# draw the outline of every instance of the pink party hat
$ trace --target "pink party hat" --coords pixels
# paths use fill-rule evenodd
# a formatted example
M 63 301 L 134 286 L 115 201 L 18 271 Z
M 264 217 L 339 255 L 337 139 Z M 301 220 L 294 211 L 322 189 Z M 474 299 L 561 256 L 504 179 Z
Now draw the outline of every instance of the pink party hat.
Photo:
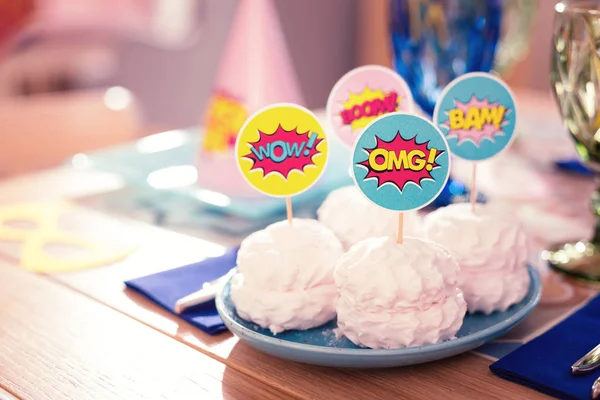
M 233 153 L 237 134 L 247 118 L 260 108 L 277 102 L 287 102 L 303 105 L 304 103 L 273 0 L 240 0 L 224 52 L 220 64 L 216 82 L 207 111 L 203 120 L 205 131 L 200 147 L 199 170 L 199 181 L 203 187 L 233 196 L 251 196 L 260 195 L 242 177 L 236 165 Z

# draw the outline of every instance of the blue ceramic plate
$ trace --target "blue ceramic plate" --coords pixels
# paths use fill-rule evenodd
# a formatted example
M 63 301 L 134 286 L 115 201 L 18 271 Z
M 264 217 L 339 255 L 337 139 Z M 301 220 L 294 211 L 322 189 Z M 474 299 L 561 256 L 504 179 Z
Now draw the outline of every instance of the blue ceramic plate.
M 241 319 L 237 314 L 230 296 L 230 286 L 228 282 L 217 298 L 216 303 L 219 313 L 229 330 L 243 341 L 261 351 L 274 356 L 299 362 L 318 365 L 337 367 L 366 368 L 378 368 L 404 366 L 434 361 L 462 353 L 473 349 L 504 334 L 529 314 L 539 301 L 541 294 L 541 284 L 538 272 L 534 268 L 529 267 L 531 282 L 530 290 L 523 301 L 511 307 L 504 313 L 497 312 L 487 316 L 479 313 L 467 315 L 456 339 L 432 345 L 390 350 L 360 348 L 344 337 L 337 340 L 332 330 L 336 327 L 336 321 L 331 321 L 324 326 L 304 331 L 289 331 L 274 335 L 269 331 L 261 328 L 255 324 Z
M 149 189 L 169 194 L 200 206 L 216 213 L 222 213 L 253 221 L 262 221 L 276 215 L 285 217 L 285 202 L 281 199 L 265 196 L 254 198 L 242 198 L 230 197 L 222 193 L 215 198 L 214 195 L 208 198 L 198 194 L 207 192 L 197 181 L 197 174 L 212 173 L 212 171 L 200 171 L 196 169 L 200 136 L 196 127 L 159 133 L 141 139 L 135 142 L 91 152 L 84 156 L 86 166 L 101 171 L 117 174 L 129 184 L 144 189 Z M 294 206 L 299 209 L 308 202 L 310 208 L 317 209 L 312 204 L 314 200 L 319 206 L 329 192 L 342 186 L 353 184 L 348 172 L 349 152 L 344 146 L 330 144 L 330 159 L 322 176 L 312 188 L 294 197 Z M 169 186 L 161 189 L 152 186 L 150 176 L 160 175 L 169 182 Z M 82 159 L 81 154 L 69 161 L 74 166 Z M 166 172 L 174 178 L 164 178 Z M 189 176 L 190 179 L 181 179 Z

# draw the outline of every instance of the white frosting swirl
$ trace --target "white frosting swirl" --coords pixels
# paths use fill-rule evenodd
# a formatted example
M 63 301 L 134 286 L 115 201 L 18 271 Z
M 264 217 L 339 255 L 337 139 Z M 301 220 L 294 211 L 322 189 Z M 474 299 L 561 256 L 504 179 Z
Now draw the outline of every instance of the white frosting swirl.
M 368 239 L 355 244 L 340 260 L 334 273 L 340 296 L 336 306 L 339 330 L 355 344 L 372 348 L 397 348 L 430 344 L 453 338 L 460 328 L 466 311 L 466 305 L 461 292 L 457 287 L 459 267 L 455 259 L 442 247 L 430 242 L 414 238 L 406 238 L 401 246 L 390 237 Z
M 474 213 L 471 209 L 471 205 L 467 203 L 449 205 L 434 211 L 425 218 L 425 233 L 427 238 L 445 247 L 459 262 L 461 269 L 459 280 L 459 286 L 463 291 L 469 312 L 481 311 L 488 314 L 494 311 L 505 311 L 509 306 L 522 300 L 528 291 L 530 280 L 526 265 L 529 249 L 529 241 L 527 235 L 513 216 L 499 213 L 497 208 L 478 205 Z
M 367 238 L 390 236 L 396 236 L 398 227 L 398 213 L 375 205 L 364 196 L 355 185 L 332 190 L 317 212 L 318 218 L 321 222 L 335 233 L 347 249 L 356 243 Z M 417 212 L 404 212 L 403 231 L 404 236 L 422 237 L 422 221 Z
M 294 290 L 285 292 L 273 291 L 265 291 L 249 285 L 244 285 L 244 275 L 238 274 L 232 279 L 231 288 L 231 298 L 236 306 L 236 310 L 241 318 L 251 321 L 264 328 L 268 328 L 275 334 L 285 330 L 298 329 L 307 329 L 324 324 L 335 317 L 335 300 L 337 296 L 336 286 L 331 284 L 318 286 L 304 290 Z
M 303 219 L 294 219 L 292 225 L 287 221 L 280 221 L 250 235 L 243 241 L 238 252 L 237 261 L 238 273 L 232 281 L 231 298 L 240 317 L 254 322 L 264 328 L 269 328 L 274 334 L 289 329 L 306 329 L 321 325 L 335 317 L 335 303 L 337 295 L 332 272 L 343 251 L 341 243 L 331 231 L 315 220 Z
M 237 266 L 240 273 L 244 274 L 246 283 L 266 290 L 277 291 L 302 290 L 321 284 L 333 284 L 333 270 L 343 251 L 341 244 L 333 232 L 317 221 L 310 219 L 294 219 L 292 225 L 286 220 L 275 223 L 262 230 L 256 231 L 243 240 L 237 255 Z

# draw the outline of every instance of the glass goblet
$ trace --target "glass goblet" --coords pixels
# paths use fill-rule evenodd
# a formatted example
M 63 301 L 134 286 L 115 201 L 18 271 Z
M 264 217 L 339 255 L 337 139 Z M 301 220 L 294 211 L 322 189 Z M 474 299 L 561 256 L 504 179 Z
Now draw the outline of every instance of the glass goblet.
M 575 148 L 581 161 L 594 173 L 596 181 L 600 176 L 600 1 L 573 0 L 560 2 L 555 7 L 555 14 L 552 44 L 551 82 L 555 98 L 566 126 L 574 142 Z M 592 197 L 591 210 L 596 219 L 596 228 L 592 238 L 554 245 L 542 254 L 552 268 L 576 277 L 594 281 L 600 281 L 600 187 Z
M 488 72 L 493 69 L 502 74 L 515 64 L 525 53 L 528 45 L 528 36 L 535 9 L 535 3 L 531 0 L 390 0 L 391 35 L 394 68 L 407 81 L 415 101 L 424 113 L 431 117 L 436 103 L 445 86 L 460 75 L 470 72 Z M 450 178 L 446 186 L 433 205 L 442 206 L 457 201 L 462 201 L 467 195 L 465 184 Z
M 502 0 L 392 0 L 390 10 L 394 68 L 407 81 L 416 102 L 425 113 L 431 116 L 438 98 L 445 86 L 457 77 L 468 72 L 481 71 L 488 72 L 493 68 L 497 45 L 500 38 L 502 15 Z

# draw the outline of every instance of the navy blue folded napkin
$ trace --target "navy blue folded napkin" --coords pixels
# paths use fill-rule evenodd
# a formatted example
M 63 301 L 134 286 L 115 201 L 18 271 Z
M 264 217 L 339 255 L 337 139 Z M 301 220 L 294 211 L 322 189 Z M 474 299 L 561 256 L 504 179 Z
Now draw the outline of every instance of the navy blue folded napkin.
M 541 392 L 562 399 L 589 399 L 591 395 L 591 387 L 596 378 L 600 377 L 600 371 L 582 376 L 574 376 L 571 372 L 571 365 L 600 343 L 600 296 L 597 296 L 584 307 L 545 333 L 514 351 L 490 366 L 491 371 L 502 378 L 524 385 Z
M 461 202 L 468 201 L 470 194 L 469 190 L 462 181 L 453 179 L 450 177 L 442 190 L 438 195 L 431 205 L 432 208 L 441 208 L 457 202 Z M 478 192 L 476 201 L 479 203 L 485 203 L 486 199 L 484 195 Z
M 205 282 L 211 281 L 225 274 L 236 265 L 237 247 L 220 257 L 210 258 L 193 264 L 138 278 L 125 282 L 126 286 L 141 293 L 170 312 L 174 313 L 174 306 L 177 300 L 200 289 Z M 191 308 L 182 313 L 179 317 L 211 335 L 227 330 L 216 309 L 215 301 L 207 303 Z
M 594 176 L 593 172 L 587 168 L 584 164 L 583 164 L 578 160 L 574 159 L 572 160 L 567 160 L 559 161 L 555 162 L 556 167 L 561 170 L 567 172 L 578 174 L 586 176 Z

